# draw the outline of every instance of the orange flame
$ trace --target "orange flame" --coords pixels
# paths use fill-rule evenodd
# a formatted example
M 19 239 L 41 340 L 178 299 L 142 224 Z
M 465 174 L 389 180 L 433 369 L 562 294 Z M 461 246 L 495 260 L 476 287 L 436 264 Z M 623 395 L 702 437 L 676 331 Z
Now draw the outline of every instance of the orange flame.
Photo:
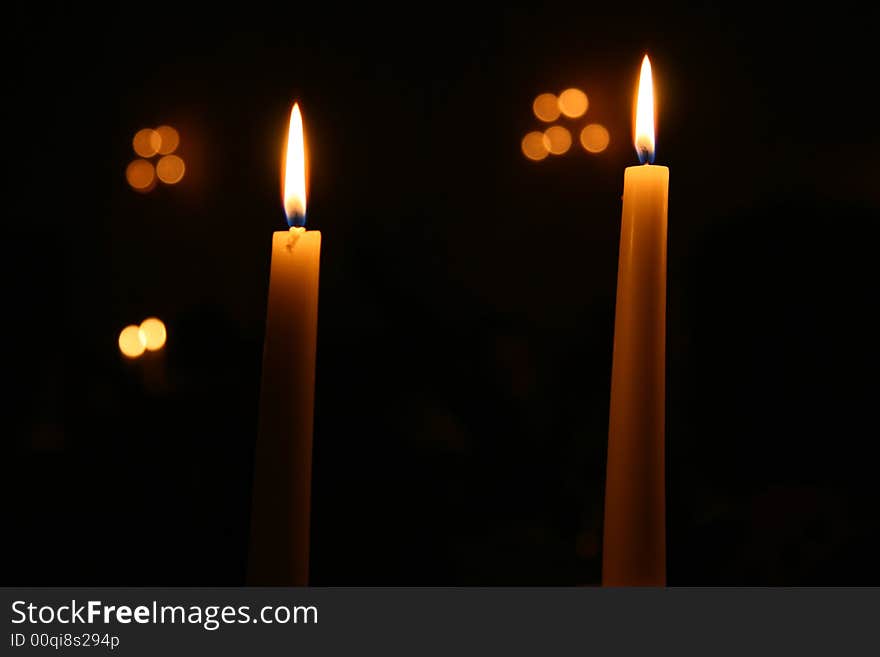
M 298 103 L 294 103 L 290 117 L 288 138 L 284 166 L 283 204 L 288 223 L 291 227 L 304 225 L 306 217 L 306 159 L 302 117 Z
M 634 133 L 634 144 L 641 163 L 652 163 L 654 159 L 655 147 L 655 109 L 651 66 L 648 56 L 644 56 L 641 67 L 638 89 Z

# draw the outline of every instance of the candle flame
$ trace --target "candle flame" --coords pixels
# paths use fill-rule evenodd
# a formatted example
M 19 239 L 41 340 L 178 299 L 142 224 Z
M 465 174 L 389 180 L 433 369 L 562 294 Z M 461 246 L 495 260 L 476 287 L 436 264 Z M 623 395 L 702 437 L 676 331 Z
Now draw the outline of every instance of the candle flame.
M 290 117 L 288 138 L 284 166 L 283 203 L 288 225 L 292 227 L 305 225 L 306 215 L 306 159 L 302 117 L 298 103 L 294 103 Z
M 653 163 L 655 152 L 655 108 L 651 64 L 646 54 L 642 62 L 639 80 L 635 118 L 634 143 L 639 159 L 641 163 Z

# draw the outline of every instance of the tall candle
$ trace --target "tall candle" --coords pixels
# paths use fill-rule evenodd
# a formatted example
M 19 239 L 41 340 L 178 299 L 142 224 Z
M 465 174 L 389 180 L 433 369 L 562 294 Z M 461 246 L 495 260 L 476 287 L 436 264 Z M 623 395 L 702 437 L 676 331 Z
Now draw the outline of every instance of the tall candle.
M 649 585 L 662 587 L 666 580 L 665 469 L 664 425 L 665 421 L 665 334 L 668 167 L 652 166 L 654 155 L 654 106 L 650 62 L 646 55 L 641 66 L 635 124 L 635 145 L 642 164 L 625 170 L 615 323 L 606 485 L 602 579 L 605 586 Z
M 308 582 L 309 562 L 311 478 L 319 268 L 321 233 L 304 229 L 306 210 L 306 166 L 302 119 L 298 105 L 294 104 L 291 114 L 284 170 L 284 207 L 290 230 L 274 233 L 273 239 L 261 386 L 259 426 L 256 446 L 248 578 L 249 584 L 305 586 Z

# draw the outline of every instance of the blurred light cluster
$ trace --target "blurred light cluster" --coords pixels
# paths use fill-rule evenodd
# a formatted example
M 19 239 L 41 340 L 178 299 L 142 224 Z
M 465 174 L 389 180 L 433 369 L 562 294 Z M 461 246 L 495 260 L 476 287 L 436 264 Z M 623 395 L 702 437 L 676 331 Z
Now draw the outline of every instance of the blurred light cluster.
M 171 126 L 164 125 L 155 129 L 145 128 L 138 131 L 134 136 L 132 142 L 133 150 L 139 157 L 129 163 L 126 169 L 126 180 L 133 190 L 145 193 L 153 190 L 159 181 L 166 184 L 176 184 L 183 178 L 185 171 L 185 163 L 179 155 L 174 154 L 179 145 L 179 132 Z M 159 157 L 155 164 L 151 161 L 153 157 Z
M 541 122 L 552 123 L 563 117 L 570 119 L 578 119 L 586 114 L 589 107 L 589 99 L 585 92 L 576 88 L 570 88 L 561 92 L 558 96 L 551 93 L 542 93 L 535 98 L 532 105 L 533 112 Z M 571 131 L 565 126 L 556 124 L 550 126 L 544 130 L 531 131 L 522 138 L 521 147 L 523 153 L 529 160 L 540 161 L 551 155 L 563 155 L 570 150 L 573 140 Z M 599 154 L 606 149 L 610 141 L 610 133 L 603 125 L 596 123 L 589 123 L 580 130 L 579 137 L 580 144 L 588 153 Z
M 141 356 L 146 351 L 158 351 L 164 347 L 167 336 L 166 326 L 159 318 L 151 317 L 144 320 L 139 326 L 135 325 L 126 326 L 119 334 L 118 343 L 120 352 L 129 359 L 135 359 Z

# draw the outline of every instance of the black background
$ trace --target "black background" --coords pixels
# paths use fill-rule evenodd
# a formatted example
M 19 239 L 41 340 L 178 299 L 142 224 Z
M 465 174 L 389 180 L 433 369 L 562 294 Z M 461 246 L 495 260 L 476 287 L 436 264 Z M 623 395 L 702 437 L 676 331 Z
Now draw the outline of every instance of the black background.
M 280 158 L 291 100 L 301 100 L 310 150 L 309 225 L 323 232 L 315 439 L 312 582 L 316 584 L 596 584 L 600 573 L 603 486 L 622 174 L 636 160 L 630 137 L 631 104 L 641 56 L 652 55 L 659 102 L 657 163 L 670 166 L 667 409 L 669 583 L 674 584 L 878 584 L 877 334 L 878 154 L 875 14 L 829 10 L 584 3 L 501 10 L 428 5 L 399 8 L 246 4 L 189 8 L 156 3 L 105 10 L 59 5 L 21 5 L 7 14 L 4 241 L 6 419 L 2 438 L 3 584 L 241 584 L 244 576 L 271 232 L 285 228 L 279 196 Z M 586 119 L 562 122 L 575 132 L 588 119 L 608 126 L 612 144 L 597 157 L 579 149 L 535 164 L 522 157 L 520 138 L 541 126 L 530 110 L 535 94 L 582 87 L 591 99 Z M 188 172 L 181 183 L 138 195 L 124 181 L 135 130 L 165 123 L 178 127 Z M 115 344 L 119 329 L 153 314 L 166 321 L 170 339 L 159 357 L 124 363 Z

